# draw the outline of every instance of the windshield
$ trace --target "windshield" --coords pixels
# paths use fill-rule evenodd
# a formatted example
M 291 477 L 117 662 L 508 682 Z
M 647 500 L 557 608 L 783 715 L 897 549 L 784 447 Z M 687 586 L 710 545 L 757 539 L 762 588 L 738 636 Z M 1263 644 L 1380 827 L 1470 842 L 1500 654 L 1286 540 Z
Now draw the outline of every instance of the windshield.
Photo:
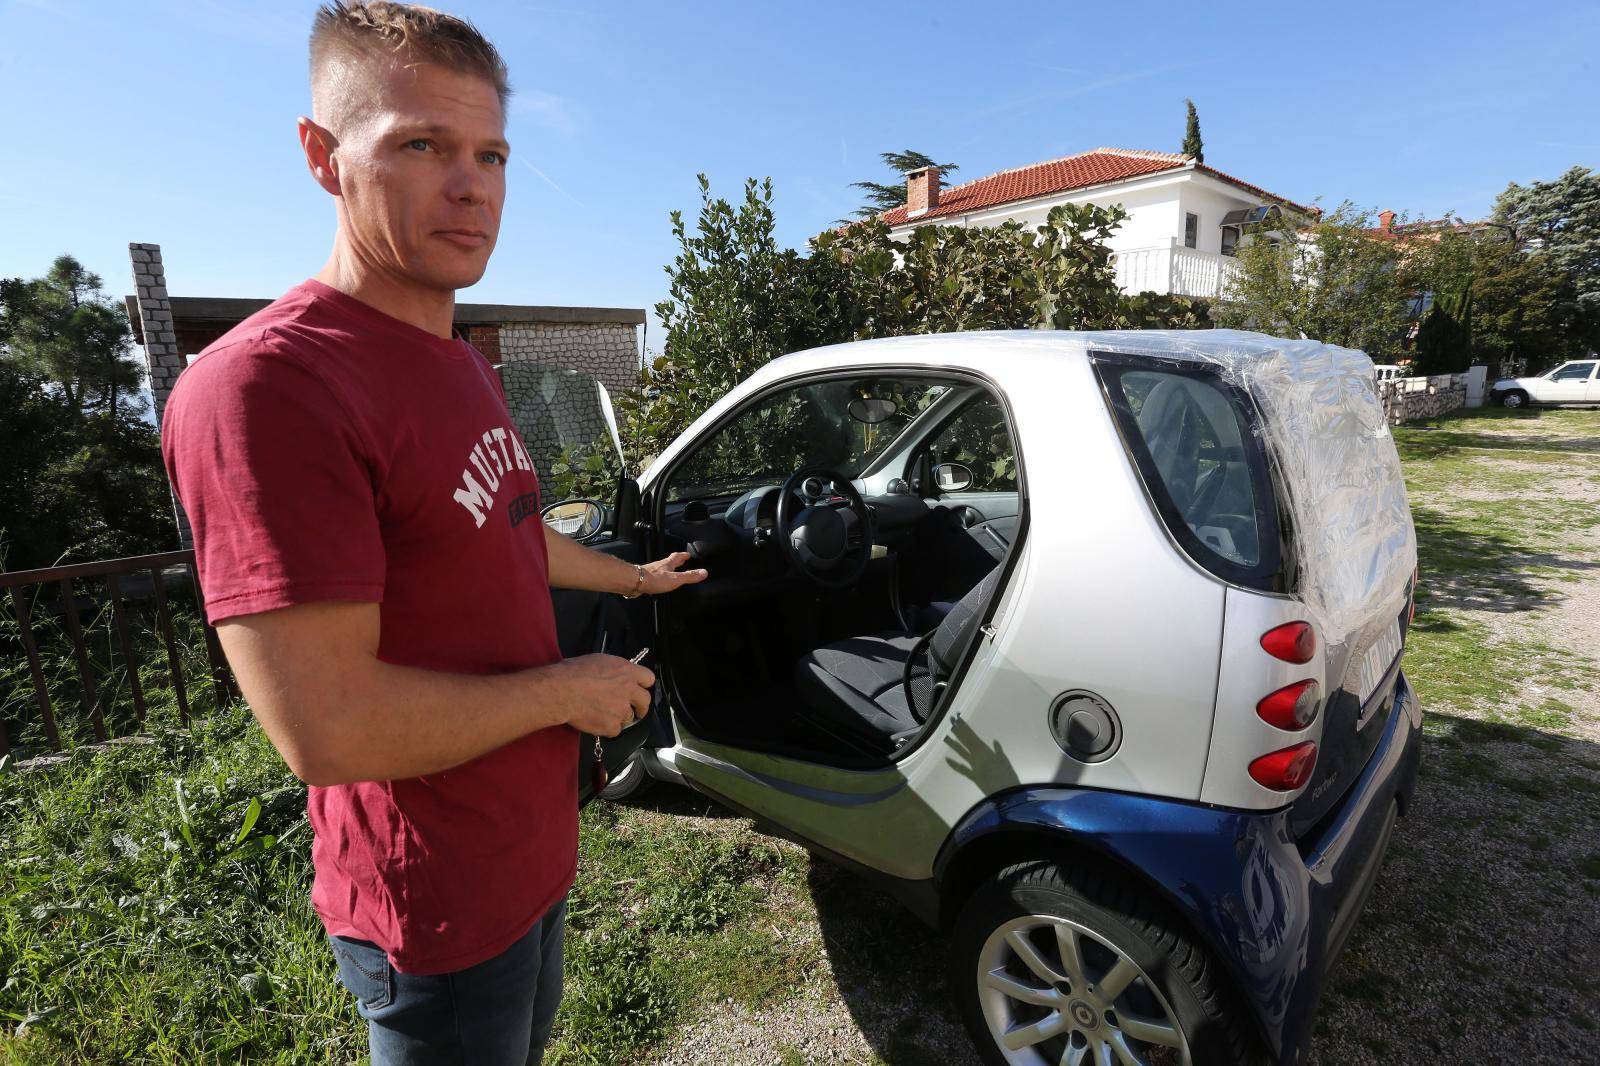
M 737 495 L 757 486 L 780 483 L 802 467 L 822 466 L 853 479 L 876 457 L 886 451 L 919 414 L 953 386 L 948 380 L 900 377 L 850 377 L 816 381 L 773 393 L 738 414 L 696 449 L 673 472 L 666 487 L 668 501 L 707 496 Z

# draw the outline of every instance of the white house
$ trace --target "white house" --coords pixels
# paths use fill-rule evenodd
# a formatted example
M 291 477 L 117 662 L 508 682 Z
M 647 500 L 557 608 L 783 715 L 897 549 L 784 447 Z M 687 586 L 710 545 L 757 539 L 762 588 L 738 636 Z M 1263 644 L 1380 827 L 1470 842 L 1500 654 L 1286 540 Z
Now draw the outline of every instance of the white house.
M 1129 215 L 1110 239 L 1119 286 L 1125 291 L 1217 297 L 1227 272 L 1237 268 L 1232 256 L 1242 236 L 1242 227 L 1280 214 L 1294 220 L 1316 217 L 1317 209 L 1287 199 L 1223 173 L 1181 154 L 1102 147 L 1075 155 L 1008 170 L 947 188 L 941 185 L 938 167 L 927 167 L 907 174 L 908 203 L 881 215 L 897 239 L 923 224 L 993 226 L 1012 219 L 1027 225 L 1042 225 L 1051 208 L 1064 203 L 1091 203 L 1104 207 L 1120 205 Z

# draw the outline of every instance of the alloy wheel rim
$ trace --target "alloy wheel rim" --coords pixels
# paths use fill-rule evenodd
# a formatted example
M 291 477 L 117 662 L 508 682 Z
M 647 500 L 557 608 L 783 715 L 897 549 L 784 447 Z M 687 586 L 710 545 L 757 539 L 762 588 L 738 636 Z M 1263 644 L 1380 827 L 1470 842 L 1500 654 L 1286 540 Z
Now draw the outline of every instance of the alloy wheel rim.
M 1102 936 L 1077 922 L 1051 915 L 1026 915 L 1001 924 L 990 934 L 979 953 L 975 976 L 983 1013 L 998 1050 L 1010 1066 L 1152 1066 L 1191 1062 L 1186 1039 L 1165 996 L 1133 960 Z
M 617 774 L 611 778 L 607 790 L 620 786 L 629 780 L 634 773 L 643 772 L 643 768 L 638 757 L 634 756 L 625 761 L 623 766 L 619 768 Z

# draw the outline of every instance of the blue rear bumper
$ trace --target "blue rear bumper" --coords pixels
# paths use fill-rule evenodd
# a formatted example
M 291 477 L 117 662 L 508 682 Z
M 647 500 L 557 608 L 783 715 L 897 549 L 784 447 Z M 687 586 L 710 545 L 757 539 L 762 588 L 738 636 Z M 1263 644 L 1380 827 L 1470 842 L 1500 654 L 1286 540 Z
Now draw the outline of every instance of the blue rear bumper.
M 990 834 L 1021 831 L 1062 833 L 1139 873 L 1184 914 L 1231 973 L 1242 998 L 1255 1017 L 1268 1050 L 1283 1064 L 1301 1061 L 1309 1045 L 1323 986 L 1373 885 L 1396 818 L 1414 790 L 1420 756 L 1422 711 L 1402 672 L 1397 679 L 1383 738 L 1343 802 L 1320 823 L 1313 839 L 1297 842 L 1290 833 L 1287 811 L 1260 813 L 1218 809 L 1137 795 L 1053 787 L 1020 789 L 973 811 L 954 831 L 935 876 L 963 846 Z

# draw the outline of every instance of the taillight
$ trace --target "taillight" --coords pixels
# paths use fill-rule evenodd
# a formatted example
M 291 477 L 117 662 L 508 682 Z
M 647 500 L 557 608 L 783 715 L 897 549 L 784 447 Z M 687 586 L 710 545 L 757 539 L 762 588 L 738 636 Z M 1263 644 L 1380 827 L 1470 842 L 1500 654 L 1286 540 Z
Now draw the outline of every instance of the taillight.
M 1261 646 L 1273 657 L 1292 664 L 1304 664 L 1310 662 L 1314 656 L 1316 647 L 1316 632 L 1308 622 L 1298 621 L 1278 626 L 1265 633 L 1260 640 Z
M 1252 761 L 1248 769 L 1250 776 L 1259 784 L 1269 789 L 1286 792 L 1293 791 L 1301 787 L 1310 779 L 1317 758 L 1317 744 L 1309 741 L 1262 756 Z
M 1414 621 L 1416 610 L 1416 594 L 1417 586 L 1420 580 L 1420 565 L 1414 571 L 1413 580 L 1411 584 L 1410 590 L 1407 625 L 1408 628 Z
M 1292 730 L 1304 729 L 1315 719 L 1320 701 L 1320 686 L 1317 681 L 1308 679 L 1284 687 L 1263 698 L 1257 705 L 1257 713 L 1266 722 L 1281 729 Z

